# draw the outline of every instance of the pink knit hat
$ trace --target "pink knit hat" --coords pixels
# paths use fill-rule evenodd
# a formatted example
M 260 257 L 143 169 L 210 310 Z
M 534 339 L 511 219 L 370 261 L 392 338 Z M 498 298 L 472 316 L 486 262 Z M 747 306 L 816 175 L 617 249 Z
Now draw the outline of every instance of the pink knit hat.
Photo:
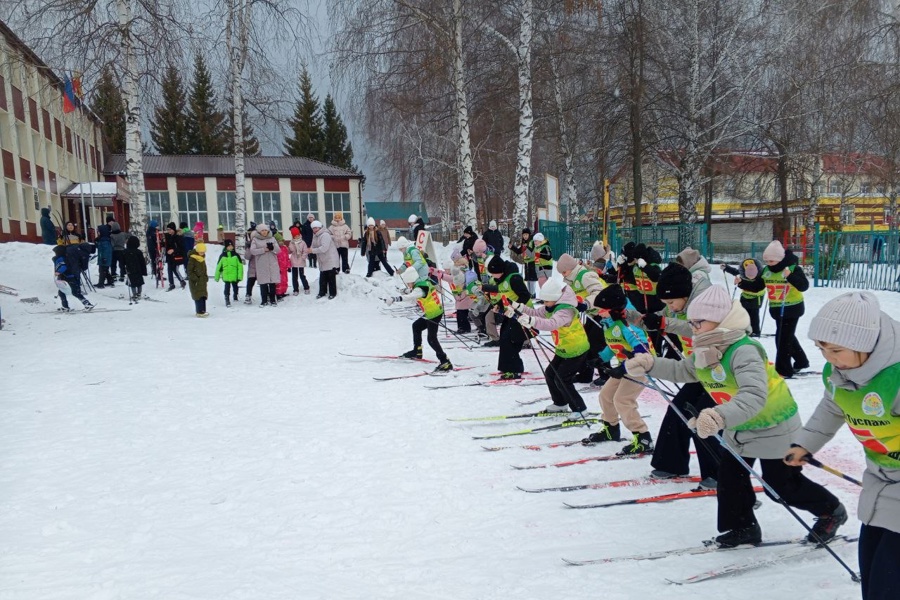
M 577 265 L 576 259 L 569 254 L 564 252 L 557 260 L 557 264 L 556 268 L 559 273 L 563 274 L 574 269 Z
M 716 285 L 712 285 L 692 300 L 690 302 L 687 309 L 687 316 L 689 320 L 703 320 L 721 323 L 731 311 L 732 307 L 732 301 L 730 296 L 723 286 Z
M 785 257 L 785 252 L 784 248 L 780 242 L 774 239 L 766 248 L 763 253 L 763 260 L 769 262 L 767 261 L 781 262 Z
M 474 243 L 472 248 L 474 252 L 478 253 L 482 253 L 486 252 L 487 248 L 487 243 L 482 239 L 477 239 Z

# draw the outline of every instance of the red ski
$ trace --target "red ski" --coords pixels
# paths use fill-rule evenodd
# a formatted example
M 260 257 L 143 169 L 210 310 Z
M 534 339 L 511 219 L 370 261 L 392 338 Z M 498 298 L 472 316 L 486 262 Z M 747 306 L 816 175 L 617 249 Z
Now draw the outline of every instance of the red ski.
M 716 490 L 704 490 L 699 489 L 689 491 L 635 499 L 593 504 L 576 505 L 564 503 L 567 508 L 576 509 L 600 508 L 616 506 L 640 504 L 667 502 L 685 499 L 702 498 L 716 495 Z M 759 493 L 763 491 L 763 487 L 754 487 L 754 492 Z
M 405 360 L 428 363 L 438 363 L 434 360 L 421 358 L 409 358 L 393 355 L 364 355 L 343 353 L 341 352 L 338 354 L 346 357 L 379 360 Z

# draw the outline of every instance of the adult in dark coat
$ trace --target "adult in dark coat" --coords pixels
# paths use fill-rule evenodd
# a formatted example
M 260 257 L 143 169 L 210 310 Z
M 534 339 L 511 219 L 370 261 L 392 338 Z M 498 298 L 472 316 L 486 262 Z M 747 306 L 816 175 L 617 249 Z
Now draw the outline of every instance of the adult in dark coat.
M 155 220 L 150 220 L 146 235 L 146 242 L 150 259 L 152 273 L 155 277 L 157 274 L 157 263 L 159 247 L 157 246 L 158 242 L 158 222 Z
M 95 243 L 97 247 L 99 274 L 98 284 L 94 284 L 96 288 L 104 288 L 105 286 L 114 287 L 114 279 L 110 271 L 113 258 L 112 230 L 111 225 L 114 221 L 110 219 L 105 225 L 101 225 L 97 227 Z
M 309 249 L 312 247 L 314 233 L 312 228 L 312 224 L 316 219 L 315 215 L 308 213 L 306 222 L 302 224 L 301 231 L 301 236 Z M 310 267 L 317 267 L 317 258 L 315 254 L 309 253 L 307 256 Z
M 130 236 L 126 243 L 126 248 L 123 254 L 124 268 L 124 272 L 127 276 L 128 280 L 128 285 L 131 289 L 131 297 L 132 301 L 136 302 L 140 300 L 144 283 L 143 277 L 147 275 L 146 262 L 143 254 L 140 249 L 140 241 L 138 237 L 134 236 Z
M 457 243 L 462 243 L 461 254 L 467 257 L 471 257 L 472 248 L 475 242 L 478 238 L 471 226 L 466 226 L 461 237 Z
M 489 228 L 483 233 L 482 238 L 494 252 L 496 255 L 500 255 L 504 248 L 503 234 L 498 230 L 496 220 L 491 220 L 489 224 Z
M 50 216 L 50 208 L 42 208 L 40 222 L 43 243 L 47 245 L 56 245 L 57 241 L 57 231 Z
M 166 257 L 166 261 L 169 284 L 167 291 L 171 291 L 175 289 L 174 278 L 177 278 L 183 288 L 187 285 L 184 279 L 178 270 L 178 266 L 184 264 L 185 258 L 184 248 L 181 236 L 177 235 L 177 229 L 174 222 L 170 222 L 167 226 L 164 238 Z

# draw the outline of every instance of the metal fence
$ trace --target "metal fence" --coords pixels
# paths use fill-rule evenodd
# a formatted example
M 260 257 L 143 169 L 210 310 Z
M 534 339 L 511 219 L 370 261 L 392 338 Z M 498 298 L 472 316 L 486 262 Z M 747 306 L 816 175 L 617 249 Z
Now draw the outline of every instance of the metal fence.
M 813 275 L 815 287 L 828 287 L 885 290 L 898 290 L 898 277 L 900 277 L 900 231 L 840 232 L 821 232 L 817 226 L 812 250 L 814 267 Z

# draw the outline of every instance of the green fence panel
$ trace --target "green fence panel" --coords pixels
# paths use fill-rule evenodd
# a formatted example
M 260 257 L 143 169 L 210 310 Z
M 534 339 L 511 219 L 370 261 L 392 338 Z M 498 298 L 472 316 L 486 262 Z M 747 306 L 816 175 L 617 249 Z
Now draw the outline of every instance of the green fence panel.
M 816 286 L 825 287 L 884 290 L 897 290 L 900 273 L 900 231 L 871 231 L 865 232 L 844 232 L 838 231 L 816 232 L 813 268 L 813 281 Z

